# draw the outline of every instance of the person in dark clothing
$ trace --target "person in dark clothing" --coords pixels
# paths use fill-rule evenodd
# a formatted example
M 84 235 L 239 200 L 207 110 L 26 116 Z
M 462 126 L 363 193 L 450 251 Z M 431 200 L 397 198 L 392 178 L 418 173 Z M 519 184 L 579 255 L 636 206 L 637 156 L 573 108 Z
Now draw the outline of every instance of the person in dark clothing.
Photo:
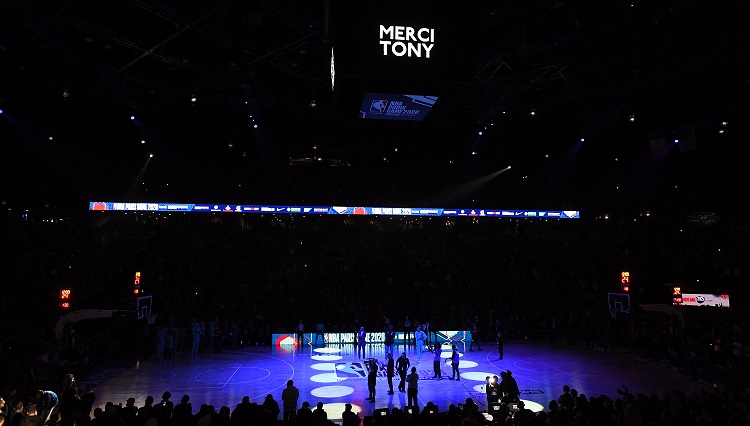
M 368 385 L 369 397 L 367 398 L 371 403 L 375 403 L 376 388 L 376 384 L 378 368 L 378 362 L 374 359 L 367 359 L 366 363 L 368 370 Z
M 126 405 L 118 410 L 119 417 L 126 426 L 135 426 L 137 423 L 137 417 L 138 409 L 135 405 L 135 398 L 132 397 L 127 399 Z
M 160 402 L 155 408 L 155 415 L 160 424 L 168 425 L 171 419 L 174 408 L 174 405 L 172 401 L 170 401 L 171 396 L 171 392 L 165 391 L 162 396 L 162 400 Z
M 74 416 L 74 411 L 78 408 L 78 404 L 80 399 L 74 376 L 71 374 L 67 374 L 64 381 L 63 389 L 59 396 L 59 406 L 60 424 L 64 426 L 72 425 L 75 419 Z
M 398 386 L 399 392 L 405 392 L 406 378 L 410 363 L 409 359 L 406 357 L 406 353 L 402 351 L 402 355 L 398 359 L 396 363 L 396 369 L 398 372 L 400 377 L 400 381 Z
M 473 351 L 473 346 L 476 345 L 478 351 L 481 351 L 480 340 L 479 334 L 480 335 L 478 323 L 478 318 L 476 318 L 473 323 L 471 327 L 471 329 L 472 339 L 470 344 L 469 351 Z
M 395 330 L 392 324 L 389 323 L 385 332 L 385 337 L 384 342 L 386 355 L 393 355 L 393 348 L 395 341 Z
M 442 363 L 442 348 L 440 343 L 435 342 L 433 349 L 433 364 L 434 374 L 433 378 L 440 380 L 442 380 L 441 361 Z
M 188 426 L 192 424 L 194 420 L 192 406 L 189 395 L 185 394 L 181 399 L 180 403 L 174 406 L 174 409 L 172 415 L 172 424 L 177 425 L 186 425 Z
M 282 394 L 282 398 L 284 411 L 284 420 L 294 423 L 296 417 L 297 405 L 299 397 L 299 390 L 293 384 L 293 380 L 288 380 L 287 387 L 283 390 Z
M 301 349 L 304 345 L 304 325 L 302 320 L 300 319 L 298 324 L 296 328 L 296 334 L 297 344 Z
M 275 423 L 278 419 L 278 415 L 280 414 L 280 407 L 271 394 L 268 394 L 263 402 L 263 406 L 269 413 L 269 414 Z
M 324 331 L 324 325 L 322 321 L 321 321 L 316 324 L 315 345 L 319 344 L 318 343 L 319 336 L 324 345 L 325 344 Z
M 143 423 L 152 417 L 153 417 L 154 408 L 153 405 L 154 400 L 153 396 L 148 395 L 146 398 L 143 406 L 139 408 L 138 413 L 139 423 Z
M 410 346 L 411 342 L 411 321 L 410 321 L 408 316 L 407 315 L 403 324 L 404 328 L 404 347 Z
M 499 354 L 499 360 L 502 360 L 504 356 L 503 347 L 504 349 L 504 337 L 502 332 L 498 330 L 497 335 L 497 346 Z
M 520 391 L 517 383 L 510 370 L 506 370 L 506 378 L 508 382 L 509 396 L 511 397 L 511 401 L 516 402 L 520 400 Z
M 346 402 L 345 406 L 345 410 L 342 414 L 342 426 L 357 426 L 361 423 L 361 419 L 357 413 L 352 412 L 352 405 Z
M 296 421 L 298 425 L 303 425 L 303 426 L 311 424 L 313 420 L 312 411 L 311 411 L 309 402 L 303 401 L 301 408 L 297 412 Z
M 394 365 L 393 355 L 391 353 L 387 353 L 387 358 L 386 371 L 387 381 L 389 388 L 388 395 L 394 395 L 393 387 Z
M 518 401 L 518 411 L 513 415 L 514 420 L 514 424 L 518 426 L 533 426 L 535 423 L 535 414 L 530 410 L 525 408 L 525 405 L 523 401 Z
M 364 327 L 361 327 L 358 332 L 356 336 L 357 340 L 357 349 L 358 359 L 365 359 L 365 352 L 366 338 L 367 334 Z
M 558 397 L 557 401 L 561 409 L 573 410 L 574 403 L 574 399 L 570 392 L 570 388 L 567 384 L 563 386 L 563 393 Z
M 313 419 L 317 424 L 322 426 L 328 424 L 327 412 L 323 409 L 324 404 L 321 402 L 316 403 L 316 409 L 312 411 Z
M 53 410 L 57 407 L 59 401 L 58 396 L 55 392 L 50 391 L 46 390 L 38 390 L 36 395 L 37 399 L 37 403 L 36 406 L 38 414 L 43 420 L 43 423 L 46 423 L 51 419 Z
M 95 401 L 95 394 L 90 384 L 86 384 L 84 387 L 84 392 L 80 396 L 80 400 L 79 404 L 80 408 L 80 415 L 82 419 L 89 417 Z
M 408 385 L 407 400 L 408 401 L 407 405 L 417 407 L 418 405 L 418 381 L 419 377 L 416 371 L 416 367 L 412 367 L 411 372 L 407 378 Z
M 452 369 L 452 376 L 449 380 L 460 380 L 459 363 L 459 358 L 460 356 L 457 347 L 454 345 L 452 345 L 451 363 Z

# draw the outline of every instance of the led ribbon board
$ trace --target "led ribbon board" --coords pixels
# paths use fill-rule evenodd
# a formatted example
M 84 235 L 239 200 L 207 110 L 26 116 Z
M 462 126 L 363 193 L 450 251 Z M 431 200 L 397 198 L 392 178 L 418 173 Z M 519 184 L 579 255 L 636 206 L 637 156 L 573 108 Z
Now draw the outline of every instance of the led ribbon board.
M 162 203 L 146 202 L 111 202 L 93 201 L 89 203 L 89 211 L 159 212 L 208 213 L 208 212 L 261 214 L 324 215 L 403 216 L 426 217 L 473 217 L 510 218 L 575 219 L 580 218 L 580 212 L 569 210 L 507 210 L 468 208 L 461 209 L 451 208 L 391 207 L 339 206 L 308 206 L 225 204 Z

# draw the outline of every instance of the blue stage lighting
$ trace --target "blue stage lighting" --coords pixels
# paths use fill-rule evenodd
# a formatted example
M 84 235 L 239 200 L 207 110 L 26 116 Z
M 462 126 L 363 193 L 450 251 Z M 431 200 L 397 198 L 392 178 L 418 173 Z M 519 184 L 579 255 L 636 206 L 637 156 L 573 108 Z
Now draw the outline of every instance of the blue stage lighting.
M 135 120 L 135 116 L 133 115 L 131 115 L 130 118 L 131 120 Z
M 253 127 L 253 128 L 257 129 L 258 128 L 258 124 L 254 124 Z

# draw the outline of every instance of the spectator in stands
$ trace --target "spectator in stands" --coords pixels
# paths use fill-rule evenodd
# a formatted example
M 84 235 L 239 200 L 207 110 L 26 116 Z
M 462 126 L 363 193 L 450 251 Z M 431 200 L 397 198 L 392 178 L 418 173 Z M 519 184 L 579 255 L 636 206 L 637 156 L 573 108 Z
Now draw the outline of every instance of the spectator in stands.
M 154 400 L 153 396 L 150 395 L 146 397 L 143 406 L 138 409 L 138 415 L 139 423 L 143 424 L 149 419 L 153 417 L 154 409 L 153 404 Z
M 324 404 L 321 402 L 317 402 L 315 410 L 312 411 L 313 418 L 317 423 L 319 425 L 326 425 L 328 421 L 327 414 L 324 408 Z
M 518 401 L 518 411 L 513 415 L 514 425 L 519 426 L 533 426 L 535 423 L 535 414 L 529 409 L 525 408 L 525 403 L 522 401 Z
M 284 420 L 287 421 L 294 422 L 295 420 L 299 395 L 299 390 L 293 385 L 293 380 L 288 380 L 287 387 L 283 390 L 282 395 L 283 406 L 284 412 Z
M 197 421 L 196 426 L 214 426 L 215 424 L 214 418 L 215 419 L 217 415 L 214 405 L 202 404 L 200 412 L 196 415 Z
M 80 404 L 79 402 L 80 410 L 80 415 L 83 420 L 89 417 L 95 401 L 95 394 L 90 384 L 86 384 L 84 387 L 84 390 L 80 397 Z
M 263 407 L 267 410 L 271 418 L 274 422 L 277 421 L 278 417 L 280 413 L 280 408 L 277 402 L 270 393 L 268 394 L 265 399 L 263 403 Z
M 574 402 L 574 397 L 570 393 L 570 388 L 567 384 L 563 386 L 563 393 L 558 397 L 557 402 L 559 405 L 560 409 L 563 409 L 571 411 L 573 410 Z
M 181 399 L 179 404 L 175 405 L 172 415 L 172 423 L 176 425 L 191 425 L 194 419 L 193 414 L 192 404 L 190 402 L 190 396 L 185 393 Z
M 55 392 L 47 390 L 38 390 L 36 396 L 37 399 L 36 408 L 40 417 L 44 423 L 48 422 L 52 417 L 53 411 L 57 408 L 59 400 L 58 396 Z
M 213 418 L 213 425 L 220 426 L 229 426 L 232 424 L 230 412 L 230 408 L 226 406 L 222 406 L 219 411 L 217 415 Z
M 21 425 L 26 426 L 41 426 L 45 423 L 45 419 L 39 415 L 38 410 L 36 405 L 30 405 L 27 409 L 25 414 L 21 421 Z
M 301 425 L 309 425 L 312 421 L 313 417 L 309 402 L 304 401 L 301 406 L 297 413 L 296 418 L 296 422 Z
M 352 405 L 346 402 L 344 411 L 342 414 L 342 426 L 357 426 L 361 423 L 361 419 L 357 413 L 352 412 Z

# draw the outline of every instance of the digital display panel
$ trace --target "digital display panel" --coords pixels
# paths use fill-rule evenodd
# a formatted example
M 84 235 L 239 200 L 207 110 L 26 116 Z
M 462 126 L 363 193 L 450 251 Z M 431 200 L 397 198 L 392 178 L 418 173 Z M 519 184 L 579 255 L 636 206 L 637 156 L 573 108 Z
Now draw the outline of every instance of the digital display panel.
M 445 344 L 462 342 L 467 343 L 471 342 L 472 336 L 469 331 L 461 330 L 455 331 L 430 331 L 435 334 L 437 340 Z M 328 344 L 348 344 L 355 343 L 356 333 L 351 332 L 349 333 L 324 333 L 322 339 Z M 272 334 L 272 345 L 279 346 L 299 345 L 296 334 Z M 366 342 L 369 344 L 384 344 L 385 340 L 385 332 L 368 332 L 366 336 Z M 302 345 L 308 345 L 315 344 L 316 340 L 316 333 L 304 333 Z M 405 339 L 405 332 L 396 332 L 394 340 L 395 344 L 403 344 Z
M 470 81 L 473 74 L 474 39 L 477 35 L 474 24 L 476 9 L 468 7 L 456 7 L 453 3 L 433 2 L 406 2 L 394 0 L 382 0 L 378 2 L 337 2 L 332 12 L 332 28 L 333 42 L 336 53 L 336 74 L 380 80 L 431 80 Z
M 682 293 L 679 297 L 675 296 L 673 300 L 674 305 L 681 306 L 704 306 L 723 307 L 727 308 L 730 307 L 729 295 L 725 294 L 702 294 Z
M 313 215 L 356 215 L 433 217 L 475 217 L 508 218 L 576 219 L 580 217 L 580 212 L 576 210 L 508 210 L 465 208 L 387 207 L 346 206 L 300 206 L 228 204 L 161 203 L 147 202 L 114 202 L 92 201 L 89 205 L 89 211 L 159 212 L 207 213 L 212 212 L 231 213 Z
M 417 121 L 422 121 L 429 112 L 437 100 L 437 96 L 412 95 L 406 94 L 369 93 L 365 93 L 360 109 L 359 116 L 366 119 L 394 120 Z

